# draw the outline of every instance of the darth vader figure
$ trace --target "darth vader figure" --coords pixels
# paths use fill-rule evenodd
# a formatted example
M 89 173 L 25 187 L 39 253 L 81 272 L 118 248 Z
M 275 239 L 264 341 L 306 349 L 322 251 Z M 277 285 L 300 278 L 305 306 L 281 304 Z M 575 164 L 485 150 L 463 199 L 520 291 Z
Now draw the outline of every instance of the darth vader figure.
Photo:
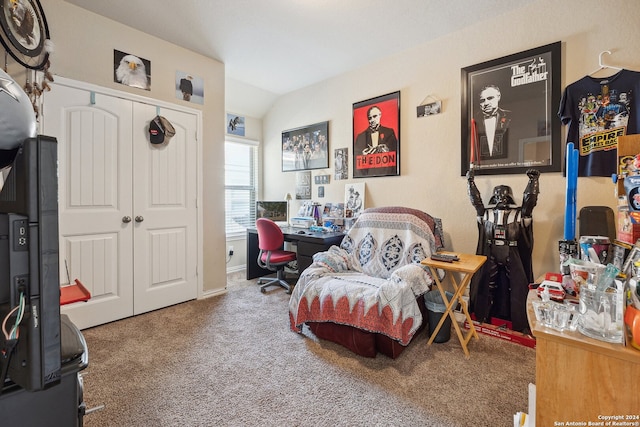
M 539 171 L 531 168 L 527 172 L 529 180 L 523 195 L 522 207 L 518 207 L 514 201 L 511 187 L 504 185 L 495 186 L 488 207 L 484 205 L 474 180 L 474 172 L 472 168 L 467 174 L 468 194 L 472 204 L 476 209 L 479 234 L 476 254 L 487 256 L 487 261 L 473 277 L 470 290 L 470 312 L 475 314 L 476 319 L 481 322 L 490 322 L 492 317 L 512 321 L 512 330 L 528 333 L 528 325 L 526 313 L 526 301 L 529 283 L 533 282 L 533 273 L 531 256 L 533 247 L 532 211 L 536 205 L 539 191 Z

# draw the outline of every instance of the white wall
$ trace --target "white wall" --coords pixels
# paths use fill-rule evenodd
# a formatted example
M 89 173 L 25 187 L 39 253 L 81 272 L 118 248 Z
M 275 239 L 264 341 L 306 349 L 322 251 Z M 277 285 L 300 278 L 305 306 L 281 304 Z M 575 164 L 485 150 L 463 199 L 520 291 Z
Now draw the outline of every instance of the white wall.
M 522 8 L 438 39 L 371 65 L 281 97 L 276 102 L 264 119 L 264 198 L 277 198 L 295 190 L 295 172 L 281 173 L 280 145 L 281 131 L 326 120 L 330 120 L 330 155 L 335 148 L 352 147 L 352 103 L 401 90 L 401 177 L 366 178 L 366 206 L 402 205 L 420 209 L 442 219 L 449 249 L 464 252 L 475 252 L 477 237 L 475 213 L 467 196 L 466 180 L 460 174 L 461 142 L 460 72 L 461 68 L 558 41 L 562 42 L 562 88 L 596 69 L 600 51 L 613 50 L 608 62 L 640 71 L 640 8 L 636 1 L 610 1 L 605 7 L 602 2 L 591 0 L 537 0 Z M 534 214 L 534 275 L 558 269 L 558 240 L 562 239 L 565 190 L 565 180 L 560 173 L 543 173 L 540 179 L 541 194 Z M 578 184 L 578 208 L 587 205 L 615 206 L 614 187 L 609 178 L 580 178 Z M 511 186 L 517 201 L 521 200 L 528 177 L 522 175 L 478 176 L 476 181 L 486 203 L 494 186 L 504 184 Z M 443 113 L 431 117 L 416 119 L 415 108 L 429 93 L 443 100 Z M 336 181 L 325 186 L 325 197 L 320 202 L 343 201 L 345 184 L 364 180 Z M 328 170 L 313 170 L 312 175 L 334 173 L 332 165 Z M 429 31 L 429 19 L 425 16 L 425 31 Z M 385 36 L 381 30 L 372 39 Z M 315 184 L 312 195 L 318 196 Z M 295 201 L 291 211 L 298 209 Z
M 203 290 L 210 292 L 220 291 L 226 287 L 225 260 L 224 256 L 225 236 L 220 218 L 224 218 L 224 187 L 224 139 L 225 125 L 224 102 L 224 64 L 117 23 L 60 0 L 42 0 L 42 6 L 46 16 L 55 50 L 51 57 L 51 70 L 53 74 L 147 97 L 203 110 L 203 196 L 202 205 L 204 221 L 203 238 L 204 266 L 200 266 L 200 273 L 203 277 Z M 113 49 L 138 55 L 151 61 L 152 83 L 150 91 L 132 88 L 113 82 Z M 176 98 L 174 90 L 175 74 L 177 70 L 189 72 L 203 78 L 205 83 L 205 105 L 186 102 Z
M 230 245 L 234 247 L 234 255 L 228 259 L 226 267 L 227 272 L 232 272 L 241 270 L 245 268 L 247 263 L 246 250 L 246 235 L 236 237 L 228 237 L 226 242 L 227 248 L 224 254 L 228 254 Z M 233 140 L 240 140 L 245 139 L 260 142 L 259 153 L 261 157 L 263 141 L 262 131 L 263 121 L 258 118 L 245 116 L 245 138 L 232 135 Z M 264 178 L 259 175 L 258 182 L 264 182 Z M 261 199 L 260 188 L 257 199 Z M 233 105 L 233 102 L 228 102 L 226 106 Z M 256 262 L 256 260 L 250 260 L 247 262 Z M 230 113 L 234 113 L 234 111 L 226 110 Z M 242 116 L 243 113 L 236 113 Z M 259 160 L 259 164 L 263 163 Z M 238 109 L 242 109 L 240 106 Z

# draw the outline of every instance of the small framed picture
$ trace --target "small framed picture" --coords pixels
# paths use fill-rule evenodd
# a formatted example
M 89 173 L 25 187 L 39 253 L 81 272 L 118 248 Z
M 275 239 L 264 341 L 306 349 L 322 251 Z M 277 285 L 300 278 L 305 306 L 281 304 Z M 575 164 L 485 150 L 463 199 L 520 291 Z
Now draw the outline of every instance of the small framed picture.
M 344 204 L 345 208 L 345 217 L 356 217 L 364 210 L 365 202 L 365 183 L 358 183 L 356 184 L 351 184 L 345 185 L 345 200 Z M 349 216 L 349 212 L 352 214 Z
M 424 117 L 433 115 L 441 113 L 442 106 L 441 101 L 433 99 L 432 102 L 421 105 L 417 107 L 417 117 Z

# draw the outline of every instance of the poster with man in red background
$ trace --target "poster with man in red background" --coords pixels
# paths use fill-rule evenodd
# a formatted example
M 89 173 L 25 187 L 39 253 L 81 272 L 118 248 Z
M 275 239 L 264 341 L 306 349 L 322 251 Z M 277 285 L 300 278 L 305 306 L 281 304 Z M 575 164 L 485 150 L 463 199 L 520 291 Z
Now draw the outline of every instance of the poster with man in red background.
M 400 175 L 400 91 L 392 93 L 353 104 L 353 136 L 354 178 L 385 176 L 395 176 Z

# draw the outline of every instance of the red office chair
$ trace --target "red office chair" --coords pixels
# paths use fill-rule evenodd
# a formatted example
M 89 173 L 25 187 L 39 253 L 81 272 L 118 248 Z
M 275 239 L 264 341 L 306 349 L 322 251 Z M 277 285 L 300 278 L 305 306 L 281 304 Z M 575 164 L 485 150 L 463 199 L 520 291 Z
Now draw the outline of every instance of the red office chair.
M 265 293 L 267 287 L 274 285 L 279 285 L 286 289 L 286 293 L 291 293 L 290 285 L 286 282 L 284 270 L 285 265 L 297 259 L 297 252 L 282 250 L 284 239 L 283 233 L 279 226 L 269 219 L 265 218 L 259 218 L 256 222 L 258 237 L 258 242 L 259 252 L 257 262 L 260 267 L 268 269 L 277 273 L 277 278 L 260 278 L 257 284 L 264 284 L 261 288 L 261 292 Z

